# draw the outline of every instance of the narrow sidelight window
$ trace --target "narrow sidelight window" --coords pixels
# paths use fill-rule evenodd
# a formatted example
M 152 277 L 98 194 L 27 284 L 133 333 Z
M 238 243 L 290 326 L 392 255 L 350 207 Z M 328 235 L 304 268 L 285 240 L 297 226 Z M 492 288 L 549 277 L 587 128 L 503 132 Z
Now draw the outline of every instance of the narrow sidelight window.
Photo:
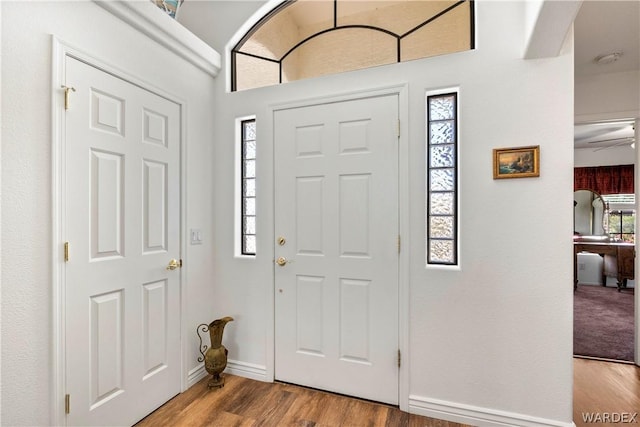
M 457 203 L 458 197 L 457 190 L 458 186 L 457 121 L 457 92 L 443 94 L 427 95 L 426 101 L 427 121 L 427 132 L 426 187 L 427 191 L 426 224 L 427 231 L 426 242 L 426 261 L 428 265 L 458 265 L 458 210 Z
M 242 255 L 256 255 L 256 123 L 255 119 L 250 119 L 241 121 L 241 186 L 241 251 Z

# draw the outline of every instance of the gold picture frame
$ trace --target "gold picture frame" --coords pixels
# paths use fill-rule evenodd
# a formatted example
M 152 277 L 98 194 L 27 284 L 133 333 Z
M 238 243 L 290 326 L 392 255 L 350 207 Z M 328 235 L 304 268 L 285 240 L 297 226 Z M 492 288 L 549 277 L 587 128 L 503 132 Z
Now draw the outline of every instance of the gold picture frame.
M 540 145 L 530 146 L 493 149 L 493 179 L 499 179 L 521 178 L 532 177 L 539 177 L 540 173 Z

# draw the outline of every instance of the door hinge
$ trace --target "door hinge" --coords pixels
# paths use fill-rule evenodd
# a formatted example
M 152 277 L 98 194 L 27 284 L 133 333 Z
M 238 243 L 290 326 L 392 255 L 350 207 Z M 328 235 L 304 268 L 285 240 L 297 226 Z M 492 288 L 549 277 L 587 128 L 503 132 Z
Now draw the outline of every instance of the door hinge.
M 75 92 L 77 90 L 73 87 L 69 87 L 62 84 L 61 88 L 64 89 L 64 106 L 65 110 L 69 110 L 70 98 L 70 93 L 71 91 Z
M 71 395 L 67 394 L 65 396 L 65 414 L 69 414 L 70 412 L 70 396 Z
M 401 353 L 400 349 L 398 349 L 397 354 L 397 363 L 399 369 L 401 366 Z
M 398 235 L 397 240 L 397 250 L 399 254 L 401 251 L 401 237 L 402 236 Z
M 401 126 L 400 125 L 400 119 L 398 119 L 397 124 L 397 137 L 400 138 L 401 131 L 400 130 Z
M 69 242 L 65 242 L 64 245 L 64 261 L 67 262 L 69 261 Z

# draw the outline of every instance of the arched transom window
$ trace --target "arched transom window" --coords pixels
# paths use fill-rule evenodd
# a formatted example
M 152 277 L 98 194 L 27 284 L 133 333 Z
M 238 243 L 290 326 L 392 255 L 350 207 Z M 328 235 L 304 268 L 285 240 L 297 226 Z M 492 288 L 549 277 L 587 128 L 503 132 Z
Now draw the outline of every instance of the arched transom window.
M 253 26 L 231 51 L 232 67 L 232 91 L 272 85 L 307 78 L 462 51 L 474 48 L 474 8 L 472 0 L 450 1 L 418 0 L 289 0 L 280 4 Z

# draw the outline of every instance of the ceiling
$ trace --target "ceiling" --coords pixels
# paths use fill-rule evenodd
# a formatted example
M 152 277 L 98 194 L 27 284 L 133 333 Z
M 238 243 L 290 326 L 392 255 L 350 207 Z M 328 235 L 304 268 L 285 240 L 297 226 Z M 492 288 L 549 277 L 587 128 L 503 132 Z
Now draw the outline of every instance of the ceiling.
M 627 145 L 631 145 L 634 141 L 634 120 L 622 120 L 618 121 L 612 121 L 575 125 L 574 130 L 574 143 L 575 148 L 592 148 L 596 151 L 604 150 L 610 148 Z
M 636 70 L 640 69 L 640 2 L 632 0 L 584 0 L 575 21 L 575 73 L 576 77 Z M 630 145 L 634 139 L 633 120 L 576 125 L 574 139 L 576 148 L 593 148 L 597 150 L 603 150 L 610 146 Z M 615 62 L 604 64 L 598 64 L 595 58 L 616 52 L 621 53 Z

